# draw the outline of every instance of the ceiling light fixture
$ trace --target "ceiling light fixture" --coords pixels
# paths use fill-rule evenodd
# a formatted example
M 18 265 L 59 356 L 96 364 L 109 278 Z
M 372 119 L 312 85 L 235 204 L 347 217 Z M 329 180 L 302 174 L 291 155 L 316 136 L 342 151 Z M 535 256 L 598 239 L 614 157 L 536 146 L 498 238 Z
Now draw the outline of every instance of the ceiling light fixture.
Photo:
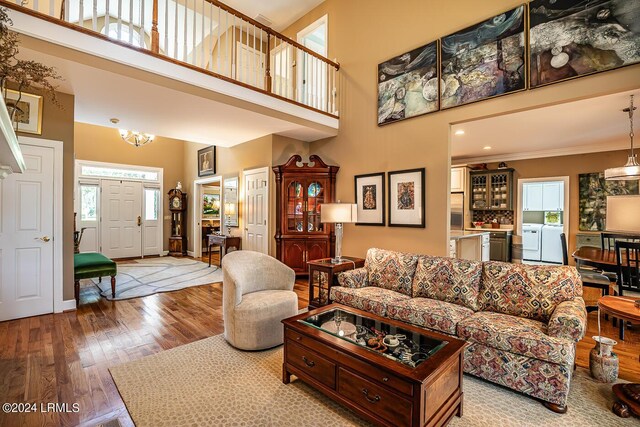
M 490 146 L 484 146 L 483 149 L 486 150 L 490 150 L 493 148 Z
M 131 131 L 123 129 L 119 129 L 119 133 L 122 139 L 126 142 L 136 147 L 140 147 L 146 145 L 154 140 L 155 136 L 151 134 L 142 133 L 137 131 Z
M 623 167 L 611 168 L 605 170 L 605 180 L 640 180 L 640 164 L 638 163 L 637 156 L 634 152 L 634 134 L 633 117 L 635 108 L 633 101 L 634 95 L 630 95 L 630 106 L 621 111 L 628 113 L 630 125 L 630 131 L 629 135 L 630 139 L 630 153 L 627 162 Z
M 455 131 L 455 135 L 456 135 L 460 136 L 465 134 L 465 131 L 461 129 Z

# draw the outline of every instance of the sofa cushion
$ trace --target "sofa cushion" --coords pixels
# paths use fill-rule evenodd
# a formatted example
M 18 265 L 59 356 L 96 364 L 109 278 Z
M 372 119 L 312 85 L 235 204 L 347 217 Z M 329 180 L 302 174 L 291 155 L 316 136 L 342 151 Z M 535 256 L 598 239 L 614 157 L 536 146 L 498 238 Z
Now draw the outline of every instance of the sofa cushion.
M 374 248 L 368 249 L 365 265 L 369 274 L 369 285 L 394 291 L 399 292 L 405 295 L 412 296 L 412 283 L 416 268 L 418 257 L 417 255 Z
M 562 266 L 544 266 L 495 262 L 484 262 L 479 301 L 481 310 L 498 312 L 506 314 L 538 320 L 547 323 L 556 306 L 564 301 L 571 300 L 576 296 L 582 296 L 582 286 L 579 274 L 574 267 Z
M 388 304 L 397 302 L 409 299 L 409 297 L 394 291 L 382 288 L 372 287 L 357 288 L 337 287 L 331 287 L 331 301 L 366 311 L 382 316 L 387 316 L 387 308 Z
M 456 325 L 462 320 L 474 314 L 473 310 L 459 305 L 427 298 L 414 298 L 407 300 L 395 302 L 387 304 L 387 317 L 431 329 L 450 335 L 456 335 Z
M 418 262 L 412 286 L 413 292 L 413 297 L 422 297 L 434 299 L 464 306 L 475 311 L 479 309 L 478 299 L 482 274 L 482 263 L 478 262 L 459 259 L 425 256 L 420 256 Z
M 547 327 L 544 323 L 534 320 L 497 313 L 489 312 L 478 312 L 473 315 L 459 322 L 457 328 L 457 334 L 459 338 L 516 354 L 534 358 L 557 364 L 572 365 L 575 357 L 574 343 L 569 340 L 547 336 Z

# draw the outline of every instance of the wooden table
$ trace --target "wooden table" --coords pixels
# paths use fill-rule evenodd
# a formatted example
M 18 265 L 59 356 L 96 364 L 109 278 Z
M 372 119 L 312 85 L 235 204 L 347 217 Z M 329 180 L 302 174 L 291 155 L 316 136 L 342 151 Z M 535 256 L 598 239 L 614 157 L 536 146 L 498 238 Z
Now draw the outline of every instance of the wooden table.
M 214 234 L 208 234 L 209 268 L 211 265 L 211 254 L 213 246 L 220 246 L 220 256 L 219 265 L 222 266 L 222 260 L 223 256 L 227 253 L 230 248 L 234 248 L 237 250 L 241 250 L 241 238 L 236 236 L 229 236 Z
M 330 304 L 330 295 L 331 287 L 336 285 L 338 273 L 358 268 L 363 267 L 365 260 L 361 258 L 351 257 L 341 257 L 345 262 L 337 263 L 331 263 L 332 258 L 325 258 L 314 260 L 308 262 L 309 270 L 309 309 L 315 309 Z
M 599 299 L 598 304 L 600 311 L 610 314 L 620 319 L 622 322 L 629 321 L 640 324 L 640 306 L 636 305 L 636 302 L 640 302 L 640 298 L 608 296 L 605 296 Z M 613 391 L 618 399 L 614 404 L 612 409 L 618 416 L 627 417 L 632 413 L 640 417 L 640 384 L 636 383 L 629 384 L 617 384 L 613 386 Z
M 293 375 L 373 423 L 384 426 L 445 426 L 455 415 L 462 416 L 463 406 L 463 357 L 464 341 L 359 310 L 337 304 L 327 306 L 283 320 L 285 331 L 283 373 L 283 383 L 288 385 Z M 307 319 L 320 324 L 334 319 L 336 309 L 340 309 L 344 317 L 343 326 L 353 328 L 353 324 L 370 327 L 375 324 L 375 329 L 421 339 L 425 345 L 434 346 L 442 341 L 448 342 L 424 361 L 413 367 L 391 358 L 389 352 L 383 355 L 363 344 L 359 344 L 348 338 L 343 338 L 299 320 Z
M 575 260 L 589 264 L 606 271 L 612 271 L 617 270 L 617 262 L 615 250 L 604 250 L 600 248 L 587 246 L 584 246 L 574 251 L 572 255 Z

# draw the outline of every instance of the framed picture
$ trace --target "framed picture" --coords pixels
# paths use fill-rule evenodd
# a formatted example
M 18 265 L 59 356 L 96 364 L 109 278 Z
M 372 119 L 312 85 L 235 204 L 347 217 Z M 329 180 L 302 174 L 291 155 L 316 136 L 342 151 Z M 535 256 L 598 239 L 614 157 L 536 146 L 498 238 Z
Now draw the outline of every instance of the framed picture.
M 220 219 L 220 209 L 221 205 L 220 200 L 220 194 L 208 194 L 203 194 L 202 217 L 204 219 Z
M 441 39 L 441 60 L 442 92 L 441 108 L 446 109 L 526 89 L 525 5 L 522 5 Z
M 630 195 L 639 195 L 639 181 L 606 181 L 603 172 L 596 173 L 579 174 L 579 231 L 606 231 L 606 218 L 607 196 Z
M 216 171 L 216 146 L 211 146 L 198 150 L 198 176 L 201 177 L 215 175 Z
M 358 221 L 356 225 L 385 226 L 385 172 L 376 173 L 354 176 L 355 186 L 355 196 L 357 207 L 357 215 Z
M 382 125 L 429 113 L 439 110 L 439 102 L 438 89 L 439 85 L 438 72 L 438 43 L 435 41 L 393 58 L 378 65 L 378 125 Z
M 30 94 L 23 92 L 21 93 L 7 88 L 5 101 L 9 114 L 16 110 L 13 119 L 14 129 L 18 132 L 28 133 L 40 135 L 42 132 L 42 120 L 43 98 L 42 96 Z
M 389 200 L 388 198 L 389 222 L 389 226 L 408 227 L 414 227 L 425 228 L 425 168 L 407 170 L 390 172 L 389 171 L 388 176 Z
M 573 78 L 616 68 L 640 62 L 640 26 L 640 1 L 608 0 L 592 0 L 588 1 L 566 0 L 534 0 L 529 4 L 530 86 L 533 88 Z

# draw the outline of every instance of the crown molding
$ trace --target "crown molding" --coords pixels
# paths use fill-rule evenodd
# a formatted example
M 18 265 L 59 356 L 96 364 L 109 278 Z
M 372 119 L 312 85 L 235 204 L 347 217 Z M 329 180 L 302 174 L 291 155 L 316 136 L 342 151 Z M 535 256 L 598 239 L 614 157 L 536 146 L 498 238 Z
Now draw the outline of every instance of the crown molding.
M 612 142 L 597 144 L 566 147 L 556 149 L 524 152 L 495 155 L 459 158 L 453 158 L 451 161 L 452 166 L 455 166 L 478 163 L 488 163 L 524 160 L 564 156 L 602 152 L 624 150 L 629 148 L 628 142 L 622 142 L 610 143 Z

